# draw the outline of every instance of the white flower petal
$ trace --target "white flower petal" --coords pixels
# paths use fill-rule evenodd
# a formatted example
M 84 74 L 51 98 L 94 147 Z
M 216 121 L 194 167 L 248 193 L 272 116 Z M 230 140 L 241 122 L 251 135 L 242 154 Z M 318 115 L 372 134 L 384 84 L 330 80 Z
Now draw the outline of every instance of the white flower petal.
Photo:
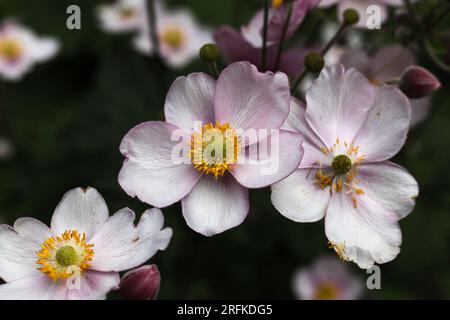
M 65 285 L 65 281 L 54 281 L 45 275 L 43 274 L 28 277 L 13 281 L 0 285 L 0 300 L 66 300 L 67 296 L 67 290 Z
M 149 210 L 144 213 L 141 218 L 138 225 L 134 226 L 135 215 L 130 209 L 122 209 L 108 219 L 101 230 L 89 241 L 94 244 L 94 256 L 91 264 L 93 270 L 104 271 L 121 271 L 133 268 L 142 264 L 152 257 L 159 250 L 164 250 L 167 246 L 172 235 L 172 230 L 169 228 L 162 229 L 163 225 L 163 220 L 162 212 L 158 209 Z
M 217 84 L 215 99 L 215 109 L 216 119 L 222 123 L 230 123 L 231 127 L 235 129 L 246 130 L 268 130 L 280 128 L 289 114 L 290 102 L 290 96 L 288 80 L 287 76 L 283 73 L 260 73 L 256 67 L 247 62 L 236 62 L 227 67 L 220 75 Z
M 35 242 L 40 245 L 47 239 L 53 236 L 52 232 L 48 226 L 41 222 L 35 219 L 31 218 L 20 218 L 15 221 L 14 225 L 14 229 L 21 237 L 26 238 Z
M 222 177 L 215 179 L 213 175 L 205 175 L 198 183 L 187 197 L 182 200 L 182 207 L 183 215 L 189 227 L 198 232 L 206 236 L 212 236 L 237 226 L 243 222 L 248 213 L 249 207 L 248 190 L 242 186 L 230 175 L 227 174 Z
M 13 228 L 7 225 L 0 225 L 0 278 L 8 282 L 32 276 L 36 276 L 40 273 L 37 269 L 37 263 L 38 258 L 36 252 L 40 249 L 40 245 L 33 240 L 19 235 Z
M 325 218 L 325 229 L 327 237 L 331 243 L 340 246 L 344 249 L 345 258 L 350 261 L 357 263 L 360 268 L 366 269 L 371 267 L 375 263 L 380 264 L 388 262 L 394 259 L 400 251 L 400 247 L 402 239 L 401 232 L 395 214 L 386 212 L 383 208 L 369 198 L 363 195 L 358 197 L 357 208 L 355 208 L 350 195 L 342 192 L 333 194 Z
M 124 190 L 132 197 L 136 196 L 142 201 L 157 207 L 164 207 L 172 204 L 180 200 L 188 194 L 196 183 L 201 178 L 201 173 L 196 170 L 191 163 L 184 163 L 186 159 L 173 159 L 172 154 L 178 144 L 190 144 L 190 135 L 183 130 L 176 127 L 168 123 L 151 121 L 141 124 L 130 130 L 123 139 L 120 148 L 121 153 L 126 157 L 122 168 L 119 174 L 119 183 Z M 178 142 L 171 134 L 180 131 L 182 141 Z
M 302 159 L 303 153 L 302 143 L 303 137 L 298 133 L 286 130 L 279 130 L 265 140 L 261 141 L 257 144 L 252 145 L 242 149 L 238 164 L 234 165 L 231 171 L 232 174 L 239 183 L 248 188 L 260 188 L 268 186 L 286 177 L 297 169 Z
M 358 179 L 361 180 L 359 186 L 365 193 L 364 197 L 368 197 L 387 211 L 395 214 L 397 220 L 401 219 L 408 215 L 414 208 L 415 204 L 415 200 L 419 193 L 419 187 L 416 181 L 408 171 L 401 167 L 391 162 L 386 162 L 371 164 L 363 164 L 358 169 Z
M 375 89 L 369 82 L 366 77 L 356 70 L 352 69 L 345 71 L 342 65 L 339 64 L 324 68 L 317 80 L 311 85 L 306 94 L 307 103 L 306 118 L 311 127 L 328 148 L 332 147 L 338 138 L 342 143 L 346 142 L 350 144 L 366 119 L 368 112 L 372 106 L 375 96 Z
M 65 194 L 56 208 L 51 221 L 51 228 L 54 233 L 59 235 L 68 230 L 76 230 L 82 234 L 85 233 L 88 239 L 92 237 L 103 225 L 107 220 L 109 216 L 109 212 L 106 204 L 103 198 L 96 189 L 89 187 L 85 189 L 81 188 L 72 189 Z
M 373 106 L 368 115 L 365 122 L 353 141 L 354 145 L 359 147 L 358 155 L 364 156 L 364 161 L 370 162 L 375 161 L 383 161 L 389 159 L 399 152 L 405 143 L 409 128 L 411 117 L 411 106 L 409 100 L 396 87 L 383 85 L 376 87 L 376 97 Z
M 92 270 L 88 270 L 82 274 L 80 278 L 79 288 L 75 287 L 71 289 L 67 289 L 67 300 L 105 300 L 108 292 L 117 289 L 120 282 L 120 275 L 116 272 L 99 272 Z
M 214 96 L 216 84 L 216 80 L 204 73 L 193 73 L 185 77 L 178 77 L 173 83 L 167 95 L 165 106 L 165 111 L 166 121 L 181 128 L 191 134 L 194 130 L 194 122 L 202 121 L 202 125 L 215 122 L 214 107 Z
M 330 200 L 330 193 L 329 189 L 321 190 L 315 177 L 315 171 L 308 169 L 300 169 L 281 181 L 271 186 L 271 199 L 274 206 L 281 214 L 287 218 L 297 222 L 314 222 L 323 218 Z

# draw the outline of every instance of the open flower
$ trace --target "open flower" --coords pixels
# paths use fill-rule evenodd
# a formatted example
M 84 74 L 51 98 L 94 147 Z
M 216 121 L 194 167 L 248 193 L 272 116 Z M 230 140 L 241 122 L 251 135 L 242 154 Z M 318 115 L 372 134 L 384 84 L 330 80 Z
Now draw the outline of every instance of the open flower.
M 39 38 L 29 29 L 24 27 L 13 21 L 5 21 L 0 27 L 0 77 L 7 80 L 15 81 L 19 80 L 29 71 L 30 71 L 35 63 L 43 62 L 51 58 L 57 53 L 59 46 L 58 42 L 52 38 Z
M 360 298 L 363 290 L 363 282 L 361 278 L 356 276 L 351 273 L 347 265 L 335 257 L 321 256 L 313 262 L 310 266 L 300 269 L 294 274 L 293 285 L 293 289 L 296 297 L 301 300 L 354 300 Z
M 380 9 L 380 14 L 381 22 L 383 22 L 387 19 L 388 13 L 388 6 L 393 6 L 397 7 L 402 6 L 403 3 L 402 0 L 321 0 L 319 7 L 328 7 L 337 4 L 338 17 L 341 19 L 345 10 L 350 9 L 355 9 L 358 13 L 360 18 L 356 26 L 362 28 L 366 27 L 369 16 L 367 10 L 370 6 L 375 5 Z
M 152 121 L 140 124 L 128 132 L 121 143 L 120 151 L 126 158 L 119 176 L 119 183 L 130 196 L 137 196 L 140 200 L 158 207 L 165 207 L 181 200 L 183 215 L 191 228 L 204 235 L 211 236 L 241 224 L 249 211 L 248 188 L 259 188 L 267 186 L 287 176 L 299 166 L 303 152 L 301 145 L 302 137 L 293 131 L 279 130 L 289 112 L 290 97 L 288 79 L 284 73 L 261 73 L 248 62 L 239 62 L 230 65 L 221 73 L 217 81 L 204 73 L 194 73 L 186 77 L 177 78 L 168 92 L 165 105 L 166 122 Z M 186 161 L 178 161 L 173 155 L 180 144 L 184 151 Z M 255 132 L 254 139 L 249 139 L 242 132 Z M 267 171 L 269 162 L 279 164 Z
M 388 160 L 400 151 L 405 142 L 410 121 L 411 107 L 408 99 L 395 87 L 383 85 L 379 86 L 372 86 L 367 78 L 355 69 L 345 71 L 342 65 L 338 64 L 324 69 L 319 77 L 308 90 L 306 95 L 307 105 L 306 110 L 300 102 L 293 100 L 290 114 L 285 124 L 286 128 L 302 132 L 305 138 L 303 145 L 305 153 L 298 170 L 288 177 L 272 186 L 272 203 L 285 217 L 298 222 L 315 222 L 325 217 L 325 230 L 330 245 L 342 259 L 355 262 L 362 268 L 369 268 L 375 263 L 384 263 L 392 260 L 399 254 L 401 242 L 401 233 L 398 222 L 413 210 L 418 192 L 417 182 L 406 170 Z
M 135 31 L 139 31 L 145 28 L 147 23 L 146 4 L 146 0 L 119 0 L 111 4 L 103 4 L 98 9 L 98 14 L 101 24 L 102 29 L 109 32 L 117 33 Z
M 12 227 L 0 224 L 0 277 L 7 283 L 0 286 L 0 299 L 25 299 L 29 300 L 46 299 L 56 300 L 75 299 L 104 299 L 110 290 L 117 288 L 120 280 L 118 272 L 136 267 L 145 262 L 159 250 L 165 250 L 173 233 L 170 228 L 163 229 L 163 216 L 159 209 L 148 210 L 142 215 L 138 225 L 134 226 L 135 214 L 128 208 L 123 209 L 110 217 L 105 201 L 94 188 L 83 189 L 77 188 L 66 193 L 54 212 L 51 223 L 51 228 L 32 218 L 19 218 Z
M 405 69 L 416 64 L 416 59 L 414 55 L 410 50 L 399 45 L 387 45 L 371 56 L 363 50 L 351 50 L 345 53 L 341 58 L 341 62 L 347 69 L 352 68 L 356 68 L 368 78 L 372 84 L 379 85 L 386 81 L 400 77 Z M 419 99 L 410 99 L 412 108 L 411 121 L 410 126 L 414 127 L 424 121 L 429 113 L 431 105 L 431 97 L 427 97 Z
M 200 49 L 204 44 L 212 42 L 212 36 L 209 30 L 199 25 L 191 11 L 184 9 L 169 10 L 163 7 L 161 3 L 157 2 L 155 8 L 157 18 L 156 23 L 157 35 L 159 39 L 161 57 L 165 60 L 168 65 L 174 68 L 181 68 L 194 59 L 198 57 L 198 53 Z M 139 52 L 149 55 L 154 53 L 154 47 L 151 41 L 150 28 L 146 27 L 137 35 L 133 41 L 133 45 Z
M 254 16 L 247 25 L 242 27 L 240 31 L 228 26 L 224 26 L 218 29 L 214 33 L 214 38 L 221 50 L 221 52 L 227 62 L 248 61 L 255 65 L 261 70 L 262 64 L 262 53 L 263 39 L 262 37 L 264 18 L 263 10 L 259 10 Z M 281 39 L 287 15 L 287 8 L 288 4 L 282 1 L 274 1 L 274 5 L 269 9 L 269 18 L 267 42 L 268 46 L 267 50 L 266 69 L 273 71 L 282 71 L 292 77 L 298 74 L 303 67 L 303 61 L 305 56 L 308 52 L 308 48 L 296 47 L 290 48 L 283 52 L 280 61 L 280 65 L 276 69 L 276 63 L 278 47 L 277 45 Z M 302 22 L 307 12 L 317 4 L 318 0 L 299 0 L 293 2 L 292 15 L 286 33 L 286 40 L 290 38 Z

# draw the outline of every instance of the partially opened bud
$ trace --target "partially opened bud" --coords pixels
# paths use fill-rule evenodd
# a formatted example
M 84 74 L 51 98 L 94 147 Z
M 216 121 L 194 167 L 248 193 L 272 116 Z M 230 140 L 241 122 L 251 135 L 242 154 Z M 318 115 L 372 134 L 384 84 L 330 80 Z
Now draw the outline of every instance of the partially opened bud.
M 121 294 L 125 299 L 130 300 L 155 300 L 159 292 L 160 284 L 160 274 L 157 265 L 146 265 L 127 272 L 122 278 L 119 285 Z
M 429 71 L 424 68 L 417 66 L 411 66 L 404 71 L 401 77 L 399 86 L 402 92 L 408 97 L 414 99 L 418 99 L 427 96 L 433 92 L 441 87 L 441 84 L 437 78 Z

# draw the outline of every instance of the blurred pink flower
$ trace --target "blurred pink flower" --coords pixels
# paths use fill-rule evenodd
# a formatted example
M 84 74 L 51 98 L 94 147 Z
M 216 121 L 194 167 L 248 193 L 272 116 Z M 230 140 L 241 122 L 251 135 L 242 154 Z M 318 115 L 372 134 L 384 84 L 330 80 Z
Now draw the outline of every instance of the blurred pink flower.
M 206 236 L 212 236 L 241 224 L 246 217 L 249 210 L 248 188 L 259 188 L 267 186 L 285 177 L 294 171 L 300 163 L 303 152 L 301 145 L 302 137 L 293 131 L 279 130 L 289 112 L 290 95 L 288 80 L 284 73 L 259 73 L 256 67 L 247 62 L 239 62 L 230 65 L 221 73 L 217 81 L 208 75 L 201 73 L 194 73 L 186 77 L 177 78 L 168 92 L 165 105 L 166 122 L 151 121 L 140 124 L 128 132 L 121 143 L 120 151 L 126 158 L 119 176 L 119 182 L 123 189 L 132 197 L 137 196 L 140 200 L 158 207 L 165 207 L 181 200 L 183 215 L 188 225 L 194 230 Z M 269 144 L 275 130 L 278 135 L 278 170 L 270 174 L 261 174 L 264 160 L 271 160 L 271 155 L 256 159 L 251 158 L 256 145 L 259 149 L 272 148 Z M 173 133 L 181 133 L 183 150 L 188 150 L 188 161 L 180 162 L 174 161 L 172 153 L 175 147 L 180 144 L 179 138 L 173 141 Z M 203 155 L 212 145 L 215 150 L 227 150 L 220 158 L 194 160 L 198 154 Z M 242 139 L 241 130 L 264 131 L 268 136 L 259 136 L 253 141 Z M 211 140 L 207 135 L 214 132 L 225 133 L 223 140 Z M 203 127 L 196 128 L 195 121 L 199 122 Z
M 157 36 L 159 37 L 160 51 L 161 56 L 170 67 L 175 68 L 181 68 L 198 57 L 199 51 L 204 44 L 213 42 L 212 33 L 208 28 L 200 26 L 190 10 L 184 9 L 168 10 L 160 2 L 156 2 L 157 32 Z M 135 49 L 144 54 L 149 55 L 154 54 L 154 47 L 151 41 L 151 37 L 148 25 L 141 30 L 139 34 L 133 39 L 133 45 Z
M 111 4 L 103 4 L 99 6 L 97 13 L 101 24 L 101 28 L 107 32 L 118 33 L 134 31 L 139 31 L 145 28 L 147 21 L 146 0 L 119 0 Z
M 0 299 L 51 300 L 105 299 L 108 292 L 119 287 L 119 272 L 133 268 L 145 262 L 159 250 L 163 250 L 167 247 L 173 232 L 170 228 L 162 229 L 164 221 L 163 215 L 159 209 L 150 209 L 141 216 L 138 226 L 134 226 L 135 214 L 128 208 L 123 209 L 110 217 L 105 201 L 94 188 L 81 189 L 77 188 L 66 193 L 54 212 L 51 223 L 51 229 L 37 220 L 30 218 L 19 218 L 12 227 L 0 224 L 0 277 L 7 283 L 0 286 Z
M 319 7 L 328 7 L 336 4 L 339 19 L 342 20 L 342 16 L 344 11 L 348 9 L 354 9 L 358 12 L 360 17 L 359 21 L 356 25 L 357 27 L 364 28 L 366 27 L 369 16 L 367 12 L 367 8 L 372 5 L 375 5 L 379 7 L 381 16 L 381 22 L 383 22 L 387 19 L 388 13 L 388 6 L 393 6 L 398 7 L 403 5 L 403 0 L 322 0 L 319 5 Z
M 261 70 L 262 64 L 262 53 L 263 39 L 262 37 L 264 17 L 263 10 L 259 10 L 246 26 L 241 27 L 240 32 L 229 26 L 224 26 L 218 29 L 214 33 L 214 38 L 221 50 L 222 54 L 227 62 L 248 61 L 255 65 Z M 266 68 L 272 71 L 282 71 L 292 77 L 298 74 L 303 67 L 303 62 L 305 55 L 310 51 L 306 48 L 296 47 L 284 51 L 281 57 L 278 70 L 275 70 L 276 64 L 276 59 L 278 48 L 277 44 L 280 42 L 287 14 L 287 3 L 283 3 L 279 8 L 272 7 L 269 12 L 268 41 Z M 292 36 L 303 20 L 307 12 L 312 8 L 317 5 L 318 0 L 300 0 L 294 1 L 292 13 L 286 36 L 286 40 Z
M 347 265 L 335 257 L 323 256 L 315 260 L 314 263 L 307 267 L 299 269 L 294 275 L 293 284 L 293 288 L 296 298 L 302 300 L 356 300 L 361 298 L 364 285 L 362 279 L 352 273 Z
M 31 70 L 35 63 L 43 62 L 55 56 L 59 48 L 59 44 L 54 38 L 40 38 L 35 35 L 33 31 L 13 21 L 9 20 L 0 25 L 0 77 L 6 80 L 17 81 L 21 79 L 27 72 Z
M 305 136 L 303 144 L 305 153 L 300 166 L 293 174 L 272 186 L 272 202 L 282 215 L 297 222 L 315 222 L 325 217 L 325 231 L 331 246 L 342 259 L 355 262 L 362 268 L 369 268 L 375 263 L 381 264 L 392 260 L 399 254 L 401 242 L 401 233 L 398 222 L 413 210 L 418 192 L 417 182 L 406 170 L 388 160 L 398 153 L 404 144 L 407 136 L 411 113 L 410 101 L 396 88 L 391 86 L 373 86 L 364 75 L 354 69 L 346 71 L 342 65 L 338 64 L 324 69 L 306 93 L 307 108 L 293 98 L 292 108 L 284 128 L 300 132 Z
M 410 50 L 399 45 L 390 45 L 382 48 L 371 57 L 365 50 L 351 50 L 346 52 L 341 58 L 341 62 L 347 69 L 356 68 L 366 76 L 375 86 L 389 80 L 400 77 L 404 70 L 409 67 L 416 64 L 416 59 L 414 55 Z M 414 127 L 423 122 L 429 113 L 431 105 L 431 100 L 429 96 L 421 99 L 410 99 L 412 108 L 411 121 L 410 126 Z

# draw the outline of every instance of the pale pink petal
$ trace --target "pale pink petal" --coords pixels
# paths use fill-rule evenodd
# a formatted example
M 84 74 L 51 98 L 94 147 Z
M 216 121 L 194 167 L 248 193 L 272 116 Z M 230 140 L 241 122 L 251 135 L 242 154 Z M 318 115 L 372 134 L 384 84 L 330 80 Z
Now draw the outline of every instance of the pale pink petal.
M 180 143 L 178 139 L 173 139 L 172 135 L 176 132 L 180 132 L 182 142 L 186 143 L 190 143 L 190 135 L 183 130 L 165 122 L 154 122 L 150 121 L 139 125 L 129 131 L 122 141 L 120 148 L 121 153 L 126 157 L 122 168 L 119 174 L 119 183 L 129 196 L 137 197 L 142 201 L 157 207 L 165 207 L 178 201 L 188 194 L 198 180 L 200 179 L 201 175 L 190 163 L 186 163 L 180 159 L 174 159 L 172 153 Z
M 378 7 L 380 11 L 381 19 L 381 24 L 386 20 L 388 16 L 388 12 L 386 6 L 377 0 L 343 0 L 338 3 L 338 16 L 340 21 L 342 21 L 342 17 L 345 10 L 350 9 L 355 9 L 358 13 L 360 18 L 358 23 L 354 26 L 361 28 L 367 28 L 367 24 L 369 20 L 370 16 L 367 12 L 367 10 L 370 6 L 374 5 Z
M 147 210 L 141 217 L 137 226 L 134 225 L 135 215 L 130 209 L 122 209 L 108 219 L 108 220 L 90 241 L 94 246 L 95 253 L 91 264 L 93 270 L 104 271 L 122 271 L 136 267 L 142 264 L 148 260 L 159 250 L 163 250 L 167 247 L 172 235 L 172 230 L 168 228 L 163 229 L 164 218 L 161 211 L 158 209 Z
M 222 123 L 229 123 L 235 129 L 247 130 L 248 129 L 257 130 L 261 129 L 268 130 L 280 128 L 289 113 L 290 96 L 288 79 L 286 75 L 282 73 L 259 73 L 255 66 L 247 62 L 238 62 L 230 65 L 222 72 L 218 79 L 215 100 L 215 109 L 216 119 Z
M 204 73 L 193 73 L 185 77 L 178 77 L 173 83 L 167 95 L 165 106 L 165 111 L 166 121 L 185 130 L 186 132 L 190 133 L 194 132 L 195 122 L 201 121 L 203 125 L 207 123 L 212 123 L 215 121 L 214 108 L 214 95 L 216 83 L 215 79 Z
M 319 7 L 328 7 L 334 5 L 340 1 L 338 0 L 321 0 L 319 4 Z
M 281 214 L 287 218 L 297 222 L 314 222 L 323 218 L 330 200 L 330 191 L 327 189 L 324 190 L 320 188 L 318 182 L 315 177 L 315 171 L 308 169 L 298 169 L 288 177 L 271 186 L 271 199 L 274 206 Z
M 411 105 L 412 109 L 411 120 L 410 127 L 413 128 L 417 126 L 423 122 L 428 116 L 430 112 L 431 106 L 431 99 L 430 97 L 426 97 L 421 99 L 416 99 L 410 100 Z
M 34 276 L 35 276 L 41 273 L 37 270 L 37 263 L 38 258 L 36 252 L 40 250 L 40 245 L 33 240 L 27 237 L 19 235 L 13 228 L 7 225 L 0 225 L 0 278 L 7 282 Z
M 67 290 L 64 281 L 54 281 L 44 274 L 39 275 L 31 276 L 17 280 L 12 281 L 5 284 L 0 285 L 0 300 L 67 300 Z
M 265 187 L 279 181 L 287 176 L 297 169 L 301 161 L 303 154 L 302 142 L 304 138 L 300 134 L 292 131 L 284 130 L 279 130 L 266 139 L 261 141 L 257 144 L 245 147 L 241 152 L 240 158 L 237 160 L 243 162 L 233 166 L 231 172 L 239 183 L 248 188 L 260 188 Z
M 386 5 L 395 6 L 402 6 L 404 4 L 403 0 L 379 0 L 382 2 L 386 4 Z M 412 0 L 412 2 L 416 1 L 417 0 Z
M 224 26 L 217 29 L 214 33 L 214 38 L 221 51 L 221 53 L 225 61 L 229 63 L 240 61 L 248 61 L 257 66 L 260 66 L 261 58 L 261 50 L 256 48 L 252 47 L 250 43 L 245 40 L 241 33 L 233 28 L 228 26 Z
M 273 13 L 270 18 L 269 23 L 267 36 L 267 40 L 271 43 L 278 43 L 281 41 L 282 35 L 284 32 L 286 20 L 288 16 L 288 3 L 281 5 L 278 9 L 272 9 Z M 302 0 L 298 1 L 294 1 L 292 8 L 291 16 L 289 22 L 286 32 L 285 38 L 286 40 L 290 38 L 301 24 L 307 12 L 312 8 L 317 5 L 320 0 Z
M 67 300 L 105 300 L 108 292 L 118 289 L 118 287 L 120 280 L 119 274 L 115 272 L 100 272 L 92 270 L 88 270 L 82 274 L 80 278 L 79 289 L 75 284 L 73 288 L 67 289 Z
M 375 96 L 375 88 L 369 82 L 365 76 L 355 69 L 345 71 L 341 63 L 325 68 L 321 73 L 318 79 L 311 85 L 306 94 L 307 105 L 306 118 L 311 127 L 325 144 L 329 148 L 335 144 L 337 139 L 343 142 L 351 143 L 356 134 L 363 124 L 369 111 L 373 104 Z
M 386 162 L 371 164 L 363 164 L 358 169 L 358 179 L 361 180 L 359 186 L 365 193 L 364 197 L 368 197 L 383 208 L 387 212 L 395 214 L 397 220 L 401 219 L 408 215 L 414 208 L 415 204 L 415 200 L 419 193 L 419 188 L 417 182 L 409 172 L 402 167 L 388 161 Z
M 211 236 L 218 234 L 241 224 L 247 216 L 249 208 L 248 190 L 242 186 L 230 175 L 227 174 L 217 179 L 212 175 L 207 175 L 203 177 L 188 196 L 182 200 L 182 207 L 183 215 L 189 227 L 198 232 L 206 236 Z
M 20 218 L 15 221 L 14 226 L 14 230 L 18 233 L 20 237 L 26 238 L 30 240 L 35 242 L 40 245 L 48 238 L 53 236 L 52 232 L 48 226 L 41 222 L 35 219 L 31 218 Z
M 261 33 L 263 27 L 264 21 L 264 14 L 263 10 L 259 10 L 252 18 L 248 24 L 248 25 L 241 27 L 241 33 L 245 40 L 249 43 L 255 48 L 261 48 L 263 39 Z M 271 12 L 268 14 L 271 15 Z
M 370 74 L 367 75 L 375 80 L 382 81 L 387 81 L 400 76 L 406 68 L 412 65 L 416 64 L 416 59 L 414 53 L 410 50 L 400 45 L 389 45 L 384 47 L 378 51 L 370 62 L 371 68 Z
M 280 62 L 279 70 L 275 70 L 274 67 L 268 70 L 277 71 L 281 71 L 287 74 L 292 79 L 299 75 L 303 69 L 304 65 L 304 58 L 312 49 L 305 47 L 293 47 L 283 51 Z M 276 59 L 276 54 L 275 57 L 274 62 Z
M 109 212 L 106 204 L 103 198 L 96 189 L 89 187 L 85 189 L 81 188 L 72 189 L 65 194 L 56 208 L 51 221 L 51 228 L 54 233 L 59 235 L 68 230 L 76 230 L 82 234 L 85 233 L 88 238 L 92 237 L 102 226 L 107 220 L 109 216 Z
M 50 59 L 56 55 L 60 47 L 59 43 L 56 39 L 52 38 L 37 38 L 33 41 L 31 49 L 29 47 L 30 52 L 35 60 L 35 61 L 39 62 L 43 62 Z
M 405 143 L 410 124 L 411 114 L 411 106 L 409 100 L 396 87 L 383 85 L 376 87 L 376 97 L 365 123 L 357 134 L 353 142 L 354 145 L 359 147 L 358 155 L 364 156 L 364 161 L 371 162 L 376 162 L 389 159 L 399 152 Z
M 349 265 L 335 257 L 325 256 L 321 256 L 309 267 L 303 268 L 297 271 L 294 276 L 293 285 L 294 292 L 298 299 L 309 300 L 313 300 L 317 299 L 317 290 L 319 290 L 322 285 L 331 285 L 337 289 L 335 300 L 351 300 L 358 299 L 361 295 L 363 287 L 363 283 L 362 279 L 352 274 L 349 269 Z
M 340 60 L 346 69 L 354 68 L 356 69 L 368 77 L 372 77 L 372 70 L 374 61 L 369 56 L 364 50 L 360 49 L 356 49 L 352 50 L 349 50 L 344 53 Z M 384 62 L 386 63 L 386 59 Z
M 379 264 L 385 263 L 394 259 L 400 251 L 400 247 L 402 240 L 401 232 L 396 217 L 394 213 L 387 213 L 380 205 L 364 195 L 357 197 L 357 207 L 355 207 L 352 197 L 344 192 L 333 194 L 325 218 L 325 229 L 327 237 L 331 243 L 341 248 L 345 259 L 357 263 L 360 268 L 366 269 L 371 267 L 374 263 Z

